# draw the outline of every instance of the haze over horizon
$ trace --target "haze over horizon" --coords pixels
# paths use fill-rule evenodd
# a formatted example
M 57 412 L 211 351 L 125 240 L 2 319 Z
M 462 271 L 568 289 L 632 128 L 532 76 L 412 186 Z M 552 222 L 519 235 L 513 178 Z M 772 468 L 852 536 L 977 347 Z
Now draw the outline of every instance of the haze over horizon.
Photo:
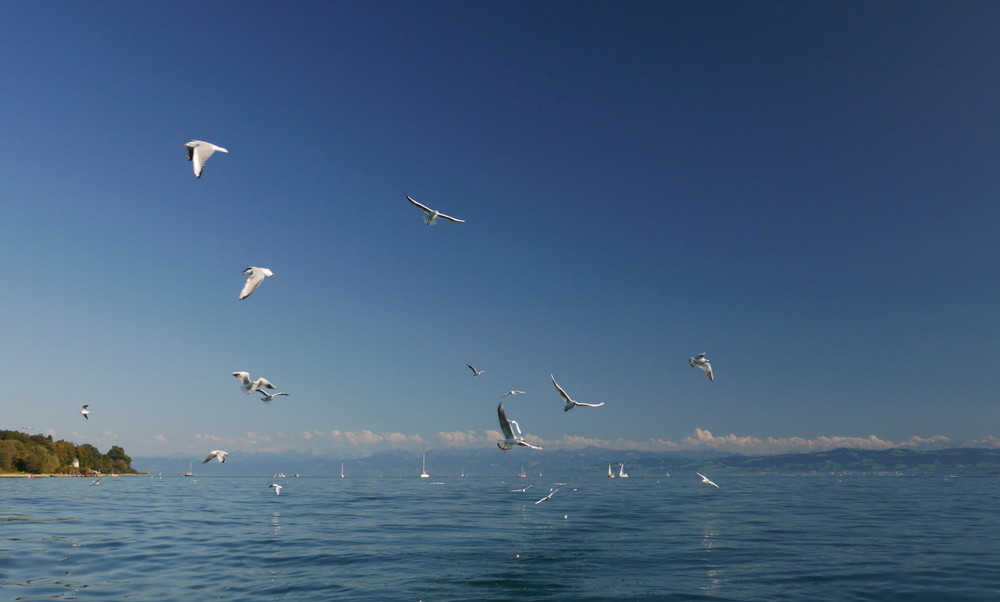
M 1000 4 L 975 2 L 715 3 L 505 2 L 300 2 L 291 11 L 263 2 L 182 3 L 4 4 L 0 9 L 5 144 L 0 153 L 0 191 L 5 223 L 0 358 L 8 402 L 0 426 L 107 448 L 119 444 L 132 456 L 202 455 L 212 449 L 361 455 L 379 449 L 496 448 L 498 401 L 510 389 L 527 393 L 502 399 L 531 442 L 553 449 L 716 450 L 758 454 L 856 448 L 1000 447 L 996 371 L 1000 340 L 999 224 Z M 267 404 L 243 394 L 232 371 L 265 377 L 290 395 Z M 194 138 L 223 146 L 195 179 L 183 145 Z M 275 271 L 252 296 L 238 301 L 247 265 Z M 466 222 L 426 224 L 406 196 Z M 606 405 L 563 412 L 549 374 L 577 400 Z M 714 383 L 687 360 L 705 351 L 714 366 Z

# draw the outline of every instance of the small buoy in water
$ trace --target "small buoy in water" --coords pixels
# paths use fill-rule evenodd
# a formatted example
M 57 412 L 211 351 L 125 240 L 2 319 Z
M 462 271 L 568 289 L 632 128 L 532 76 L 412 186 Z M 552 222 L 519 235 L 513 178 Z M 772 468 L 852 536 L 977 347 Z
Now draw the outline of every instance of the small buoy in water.
M 568 519 L 568 515 L 564 515 L 564 519 Z

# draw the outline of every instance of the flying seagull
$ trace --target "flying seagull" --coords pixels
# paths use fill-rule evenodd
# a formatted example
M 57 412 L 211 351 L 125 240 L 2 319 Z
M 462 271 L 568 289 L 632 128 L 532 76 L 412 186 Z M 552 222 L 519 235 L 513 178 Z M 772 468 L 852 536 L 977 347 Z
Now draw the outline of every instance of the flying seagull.
M 100 484 L 102 479 L 103 479 L 103 474 L 96 479 L 97 480 L 92 481 L 91 486 L 95 486 Z
M 274 275 L 271 269 L 251 266 L 246 268 L 242 273 L 249 276 L 239 296 L 240 301 L 250 296 L 264 279 L 266 277 L 270 277 Z
M 274 389 L 276 387 L 264 378 L 262 377 L 252 381 L 248 372 L 240 371 L 231 373 L 233 376 L 241 380 L 242 385 L 244 392 L 248 395 L 262 388 Z
M 709 360 L 705 357 L 706 353 L 698 353 L 695 357 L 689 358 L 689 365 L 692 367 L 697 367 L 704 371 L 710 381 L 714 381 L 713 371 Z
M 542 450 L 542 447 L 533 445 L 526 442 L 521 436 L 521 431 L 517 422 L 507 418 L 502 403 L 498 404 L 498 416 L 502 432 L 505 439 L 496 443 L 503 453 L 518 445 L 528 447 L 534 450 Z M 517 436 L 514 435 L 513 429 L 517 429 Z
M 511 390 L 501 396 L 500 400 L 501 399 L 507 396 L 514 395 L 524 394 L 527 392 L 515 390 Z
M 192 140 L 185 144 L 187 148 L 187 159 L 192 162 L 194 174 L 197 178 L 201 178 L 205 163 L 211 155 L 217 151 L 221 152 L 228 153 L 228 150 L 208 142 L 196 140 Z
M 465 220 L 458 219 L 444 214 L 430 208 L 416 201 L 407 195 L 406 197 L 410 203 L 419 208 L 425 212 L 425 224 L 433 226 L 438 218 L 458 223 L 464 223 Z
M 554 493 L 556 493 L 562 487 L 559 487 L 555 489 L 550 489 L 550 491 L 547 495 L 535 502 L 534 502 L 536 505 L 549 500 L 553 497 Z
M 82 410 L 79 412 L 82 414 L 84 418 L 89 420 L 89 414 L 91 413 L 89 409 L 89 404 L 86 404 L 82 406 Z
M 219 463 L 224 463 L 228 454 L 230 453 L 222 450 L 213 450 L 203 461 L 203 463 L 207 463 L 213 459 L 218 459 Z
M 256 392 L 262 395 L 261 402 L 268 403 L 274 400 L 275 397 L 280 396 L 289 396 L 289 394 L 284 392 L 279 392 L 271 394 L 261 389 L 257 389 Z
M 473 366 L 471 364 L 467 364 L 467 366 L 472 372 L 472 374 L 473 378 L 477 377 L 484 373 L 486 371 L 482 370 L 478 370 Z
M 274 483 L 273 483 L 268 487 L 270 488 L 274 488 L 276 493 L 276 495 L 280 495 L 280 492 L 282 488 L 282 486 L 278 484 Z
M 553 384 L 563 399 L 565 403 L 563 410 L 568 412 L 577 406 L 592 407 L 598 407 L 603 406 L 605 402 L 594 404 L 579 402 L 572 399 L 556 382 L 553 375 L 549 374 Z
M 700 473 L 695 473 L 698 474 L 701 478 L 703 483 L 714 486 L 717 488 L 721 488 L 706 476 Z
M 523 493 L 527 491 L 529 489 L 533 487 L 533 484 L 520 489 L 514 489 L 510 491 L 513 492 L 519 492 Z

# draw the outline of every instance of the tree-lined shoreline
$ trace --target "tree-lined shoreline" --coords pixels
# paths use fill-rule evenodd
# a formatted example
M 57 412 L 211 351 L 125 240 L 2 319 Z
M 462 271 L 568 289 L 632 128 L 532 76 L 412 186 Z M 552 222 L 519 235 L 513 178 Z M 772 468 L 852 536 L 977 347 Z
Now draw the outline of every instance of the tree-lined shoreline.
M 131 466 L 132 460 L 120 446 L 111 446 L 106 453 L 101 453 L 95 446 L 88 444 L 79 445 L 65 440 L 55 440 L 49 435 L 31 435 L 16 431 L 0 430 L 0 476 L 90 476 L 108 474 L 138 474 Z

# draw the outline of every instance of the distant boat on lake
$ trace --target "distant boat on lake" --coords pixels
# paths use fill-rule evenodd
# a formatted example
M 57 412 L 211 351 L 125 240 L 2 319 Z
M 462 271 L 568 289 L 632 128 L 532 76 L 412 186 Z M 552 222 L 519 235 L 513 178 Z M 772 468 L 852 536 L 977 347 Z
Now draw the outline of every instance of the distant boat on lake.
M 522 464 L 520 475 L 519 473 L 518 478 L 526 478 L 526 474 L 523 466 Z
M 345 478 L 344 468 L 344 464 L 342 461 L 341 465 L 340 474 L 340 478 Z
M 424 454 L 422 460 L 422 472 L 421 470 L 420 478 L 429 478 L 429 474 L 426 471 L 426 454 Z
M 186 477 L 190 477 L 194 476 L 192 470 L 192 464 L 194 463 L 189 463 L 189 470 L 182 475 Z
M 612 473 L 611 463 L 609 463 L 608 466 L 608 475 L 607 473 L 608 478 L 614 478 L 615 476 L 613 472 Z

